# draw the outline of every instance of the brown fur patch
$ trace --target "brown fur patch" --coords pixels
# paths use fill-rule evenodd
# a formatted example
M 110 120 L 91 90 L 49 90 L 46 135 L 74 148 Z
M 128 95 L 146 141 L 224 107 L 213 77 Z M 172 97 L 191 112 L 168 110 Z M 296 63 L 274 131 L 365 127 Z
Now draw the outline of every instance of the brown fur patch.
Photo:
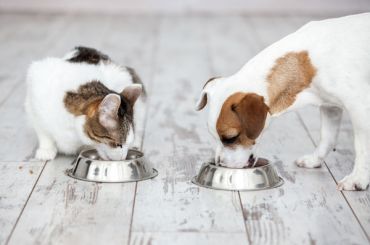
M 65 106 L 69 112 L 77 116 L 81 115 L 86 114 L 86 110 L 88 110 L 91 105 L 101 101 L 103 98 L 111 92 L 108 88 L 98 81 L 93 81 L 80 86 L 76 92 L 72 91 L 67 92 L 64 98 L 64 102 Z
M 93 81 L 80 86 L 76 91 L 68 91 L 64 98 L 64 103 L 67 110 L 76 116 L 86 115 L 86 121 L 84 128 L 86 135 L 94 141 L 111 145 L 113 147 L 117 146 L 123 142 L 129 130 L 129 125 L 133 125 L 133 110 L 132 106 L 124 96 L 120 94 L 121 102 L 117 116 L 117 128 L 108 130 L 99 122 L 99 108 L 100 104 L 106 95 L 112 93 L 119 94 L 110 90 L 98 81 Z
M 312 80 L 316 73 L 316 69 L 312 66 L 311 60 L 307 51 L 300 52 L 290 52 L 276 60 L 274 67 L 271 70 L 267 78 L 269 84 L 268 88 L 269 104 L 270 112 L 273 114 L 281 111 L 292 105 L 294 102 L 298 93 L 310 86 Z
M 99 112 L 98 114 L 96 110 L 95 113 L 91 115 L 93 116 L 91 117 L 87 117 L 86 120 L 84 127 L 85 132 L 89 138 L 97 142 L 109 144 L 115 142 L 117 143 L 120 142 L 120 137 L 117 137 L 117 135 L 113 136 L 110 135 L 114 132 L 110 132 L 100 124 L 99 119 Z
M 253 93 L 239 93 L 232 94 L 224 103 L 217 121 L 216 128 L 221 140 L 225 144 L 229 146 L 242 145 L 248 147 L 254 144 L 256 139 L 259 135 L 264 127 L 266 118 L 268 112 L 268 108 L 264 101 L 263 97 Z
M 74 49 L 76 53 L 75 54 L 72 58 L 68 59 L 69 62 L 78 63 L 84 62 L 85 63 L 97 65 L 100 62 L 106 62 L 110 61 L 110 58 L 105 54 L 104 54 L 97 50 L 92 48 L 79 46 Z

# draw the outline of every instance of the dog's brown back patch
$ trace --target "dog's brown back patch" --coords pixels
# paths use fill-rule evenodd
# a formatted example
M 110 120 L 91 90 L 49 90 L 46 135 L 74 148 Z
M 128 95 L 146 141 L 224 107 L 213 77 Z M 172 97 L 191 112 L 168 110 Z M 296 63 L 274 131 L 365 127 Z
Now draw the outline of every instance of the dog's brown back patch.
M 269 107 L 272 114 L 277 113 L 285 109 L 294 103 L 297 94 L 311 85 L 312 80 L 316 73 L 316 70 L 312 64 L 309 55 L 307 51 L 300 52 L 290 52 L 276 60 L 274 67 L 271 70 L 267 78 L 268 84 Z
M 254 93 L 242 93 L 238 92 L 230 96 L 224 103 L 217 121 L 216 128 L 221 140 L 228 145 L 231 146 L 238 144 L 247 147 L 253 145 L 256 139 L 264 128 L 266 117 L 269 109 L 264 102 L 264 98 Z M 231 142 L 230 139 L 234 139 Z

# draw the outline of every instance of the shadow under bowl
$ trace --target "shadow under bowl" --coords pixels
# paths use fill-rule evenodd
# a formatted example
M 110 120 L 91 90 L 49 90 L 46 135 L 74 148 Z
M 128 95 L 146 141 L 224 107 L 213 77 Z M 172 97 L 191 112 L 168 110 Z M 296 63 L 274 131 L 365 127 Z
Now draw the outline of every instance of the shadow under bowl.
M 115 183 L 132 182 L 150 179 L 156 177 L 158 173 L 145 158 L 143 153 L 137 150 L 131 149 L 128 152 L 126 160 L 112 161 L 102 160 L 95 149 L 82 150 L 78 157 L 74 160 L 72 168 L 66 171 L 67 175 L 73 178 L 86 181 Z
M 280 186 L 284 183 L 283 179 L 279 177 L 275 168 L 271 164 L 270 166 L 268 159 L 258 158 L 255 167 L 247 168 L 229 168 L 221 166 L 216 166 L 214 162 L 207 162 L 202 165 L 197 176 L 194 177 L 192 181 L 196 185 L 212 189 L 234 191 L 244 191 L 261 190 L 273 188 Z

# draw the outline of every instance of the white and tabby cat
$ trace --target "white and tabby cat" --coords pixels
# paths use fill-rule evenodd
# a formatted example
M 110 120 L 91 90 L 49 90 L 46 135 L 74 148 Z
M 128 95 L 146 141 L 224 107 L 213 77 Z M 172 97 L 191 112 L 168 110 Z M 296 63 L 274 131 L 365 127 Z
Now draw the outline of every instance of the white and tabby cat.
M 140 135 L 144 125 L 145 94 L 139 98 L 143 91 L 143 86 L 140 79 L 132 68 L 124 67 L 117 65 L 106 55 L 92 48 L 78 47 L 62 58 L 48 58 L 32 63 L 28 70 L 27 81 L 26 112 L 37 134 L 39 143 L 35 158 L 42 160 L 54 159 L 58 152 L 66 154 L 76 154 L 82 145 L 87 145 L 95 147 L 102 158 L 108 160 L 120 160 L 125 158 L 129 147 L 134 146 L 138 147 L 141 140 L 134 135 Z

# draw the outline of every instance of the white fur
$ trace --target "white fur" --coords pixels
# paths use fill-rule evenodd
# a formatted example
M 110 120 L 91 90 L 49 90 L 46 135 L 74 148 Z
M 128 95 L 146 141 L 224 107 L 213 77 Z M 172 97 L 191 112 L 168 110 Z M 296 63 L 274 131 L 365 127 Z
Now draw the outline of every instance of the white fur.
M 36 154 L 36 159 L 46 160 L 53 159 L 58 152 L 66 154 L 75 154 L 84 145 L 95 146 L 101 154 L 105 154 L 110 159 L 121 159 L 126 157 L 127 151 L 134 141 L 134 134 L 132 126 L 125 142 L 122 142 L 124 147 L 115 149 L 105 145 L 99 144 L 91 140 L 85 133 L 83 127 L 85 123 L 85 116 L 75 116 L 66 110 L 63 100 L 67 91 L 76 91 L 79 86 L 94 80 L 98 80 L 108 88 L 119 93 L 126 87 L 132 84 L 132 78 L 128 71 L 111 62 L 102 63 L 97 65 L 93 65 L 85 63 L 72 63 L 65 60 L 72 57 L 75 51 L 72 51 L 63 58 L 46 58 L 39 61 L 33 62 L 29 68 L 27 76 L 27 94 L 25 104 L 28 116 L 38 136 L 39 144 Z M 142 130 L 143 122 L 137 120 L 143 118 L 136 114 L 143 112 L 144 102 L 139 100 L 135 105 L 134 110 L 135 123 L 138 129 Z
M 207 95 L 209 110 L 208 124 L 211 134 L 220 142 L 216 129 L 216 123 L 224 101 L 232 94 L 236 92 L 254 92 L 264 97 L 267 104 L 269 104 L 266 79 L 276 60 L 289 52 L 307 51 L 317 72 L 309 88 L 299 93 L 294 104 L 281 113 L 272 115 L 275 117 L 283 113 L 308 105 L 320 106 L 322 119 L 321 138 L 319 145 L 313 154 L 305 156 L 296 161 L 298 166 L 313 168 L 320 166 L 324 158 L 334 146 L 338 135 L 342 110 L 347 109 L 349 113 L 354 127 L 356 158 L 353 172 L 339 183 L 338 188 L 346 190 L 363 189 L 369 184 L 370 176 L 370 154 L 368 148 L 370 141 L 370 97 L 368 93 L 370 89 L 370 13 L 364 13 L 340 18 L 311 22 L 265 49 L 252 59 L 237 73 L 229 77 L 218 79 L 209 83 L 202 92 Z M 246 154 L 242 160 L 239 153 L 224 150 L 224 160 L 234 161 L 238 159 L 243 161 L 247 159 Z M 232 164 L 230 161 L 225 164 Z

